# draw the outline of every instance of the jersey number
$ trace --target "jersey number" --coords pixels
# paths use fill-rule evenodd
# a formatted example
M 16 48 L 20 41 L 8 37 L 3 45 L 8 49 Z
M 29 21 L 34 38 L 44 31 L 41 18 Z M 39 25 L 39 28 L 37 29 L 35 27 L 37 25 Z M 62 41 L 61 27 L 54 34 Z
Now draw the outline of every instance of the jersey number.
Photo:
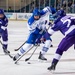
M 66 16 L 60 20 L 64 23 L 63 24 L 67 22 L 68 22 L 67 27 L 69 27 L 71 23 L 71 22 L 70 18 L 69 20 L 70 16 Z

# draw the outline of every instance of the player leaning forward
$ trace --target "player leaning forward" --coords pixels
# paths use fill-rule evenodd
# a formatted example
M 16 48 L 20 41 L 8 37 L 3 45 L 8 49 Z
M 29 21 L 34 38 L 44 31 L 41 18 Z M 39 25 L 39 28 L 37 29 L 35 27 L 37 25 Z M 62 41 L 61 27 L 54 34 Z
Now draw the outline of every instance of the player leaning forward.
M 44 9 L 39 12 L 39 10 L 37 8 L 33 10 L 33 14 L 28 21 L 28 27 L 30 32 L 26 42 L 16 55 L 15 55 L 13 59 L 14 61 L 18 59 L 17 58 L 23 54 L 24 53 L 28 51 L 32 46 L 33 45 L 35 44 L 36 40 L 40 38 L 46 31 L 46 24 L 50 25 L 49 21 L 50 20 L 46 18 L 50 15 L 48 14 L 52 14 L 55 13 L 55 9 L 50 7 L 45 7 Z M 51 44 L 51 38 L 49 37 L 46 41 L 46 43 L 43 48 L 41 52 L 40 51 L 39 59 L 46 60 L 47 60 L 44 56 L 44 55 L 47 51 L 49 48 Z M 47 45 L 47 43 L 48 43 L 48 44 Z
M 8 47 L 8 32 L 7 28 L 8 24 L 8 20 L 4 13 L 3 9 L 0 9 L 0 39 L 2 36 L 2 47 L 5 54 L 10 53 L 7 49 Z
M 60 16 L 59 17 L 54 23 L 54 25 L 51 29 L 50 28 L 46 34 L 46 36 L 51 36 L 54 32 L 59 31 L 65 36 L 61 41 L 59 44 L 55 54 L 55 56 L 50 67 L 48 67 L 48 70 L 55 70 L 56 66 L 60 59 L 63 54 L 63 52 L 68 50 L 74 43 L 75 45 L 75 17 L 73 16 L 68 16 L 70 15 L 67 16 L 64 10 L 60 9 L 62 10 L 60 10 L 56 13 Z

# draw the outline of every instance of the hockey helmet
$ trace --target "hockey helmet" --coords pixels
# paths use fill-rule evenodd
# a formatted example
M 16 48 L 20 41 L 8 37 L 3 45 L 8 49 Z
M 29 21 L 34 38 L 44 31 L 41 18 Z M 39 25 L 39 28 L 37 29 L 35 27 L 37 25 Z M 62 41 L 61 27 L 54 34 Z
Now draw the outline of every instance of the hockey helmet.
M 40 14 L 39 10 L 36 8 L 33 10 L 33 16 L 39 16 Z
M 2 9 L 0 9 L 0 14 L 4 14 L 4 10 Z
M 3 9 L 0 9 L 0 19 L 4 18 L 4 13 Z
M 57 11 L 57 16 L 65 16 L 66 14 L 66 12 L 62 9 L 61 9 Z

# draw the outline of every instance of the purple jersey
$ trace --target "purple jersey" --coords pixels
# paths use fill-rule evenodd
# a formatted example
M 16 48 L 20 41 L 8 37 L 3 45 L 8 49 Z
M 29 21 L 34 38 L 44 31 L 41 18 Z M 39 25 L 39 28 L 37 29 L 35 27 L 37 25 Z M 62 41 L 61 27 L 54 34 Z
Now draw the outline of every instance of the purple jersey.
M 0 19 L 0 33 L 1 31 L 2 30 L 3 30 L 7 29 L 8 21 L 8 19 L 6 17 L 5 15 L 3 19 Z
M 48 30 L 48 33 L 52 35 L 54 32 L 59 30 L 62 34 L 66 36 L 67 35 L 72 36 L 70 35 L 75 35 L 75 17 L 73 16 L 68 15 L 68 16 L 59 17 L 54 23 L 54 24 L 52 28 Z
M 7 50 L 8 44 L 8 29 L 7 31 L 8 20 L 4 14 L 4 18 L 0 19 L 0 32 L 3 42 L 2 41 L 3 47 L 2 45 L 3 49 L 3 50 Z

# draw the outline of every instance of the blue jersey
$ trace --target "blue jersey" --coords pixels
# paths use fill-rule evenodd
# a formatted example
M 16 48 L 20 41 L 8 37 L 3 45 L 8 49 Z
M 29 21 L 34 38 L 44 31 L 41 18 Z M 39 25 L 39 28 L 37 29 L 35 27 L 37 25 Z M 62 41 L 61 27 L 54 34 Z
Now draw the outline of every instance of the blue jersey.
M 28 27 L 30 32 L 35 32 L 36 28 L 38 28 L 40 30 L 46 30 L 46 24 L 50 24 L 49 21 L 49 14 L 52 14 L 51 11 L 50 7 L 45 7 L 44 9 L 40 11 L 40 16 L 39 20 L 35 20 L 33 14 L 28 21 Z
M 52 35 L 53 33 L 59 30 L 62 34 L 66 36 L 66 35 L 71 36 L 71 35 L 75 35 L 75 17 L 73 16 L 68 15 L 68 16 L 59 17 L 54 23 L 53 27 L 52 28 L 48 30 L 48 33 Z
M 5 30 L 7 28 L 8 22 L 8 20 L 5 15 L 3 19 L 0 19 L 0 31 L 3 30 Z

